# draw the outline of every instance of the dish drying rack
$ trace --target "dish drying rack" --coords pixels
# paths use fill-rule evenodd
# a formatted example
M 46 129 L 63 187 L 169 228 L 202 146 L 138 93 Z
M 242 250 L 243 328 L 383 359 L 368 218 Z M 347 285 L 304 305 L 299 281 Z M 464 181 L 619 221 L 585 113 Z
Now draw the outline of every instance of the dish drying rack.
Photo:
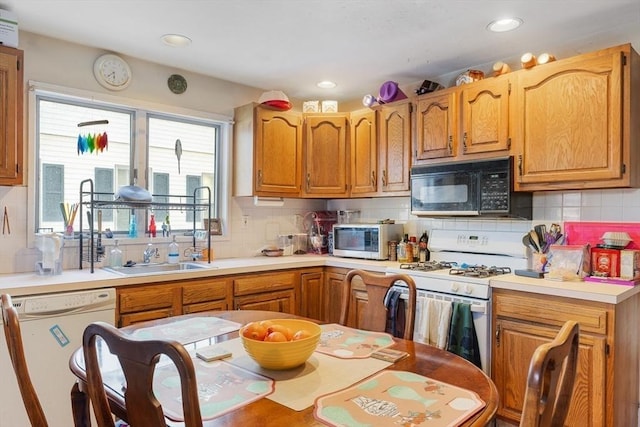
M 88 263 L 91 273 L 94 273 L 94 263 L 102 260 L 106 254 L 101 242 L 102 238 L 102 231 L 95 231 L 94 224 L 95 212 L 104 209 L 112 209 L 177 210 L 190 210 L 194 212 L 193 219 L 192 247 L 186 249 L 193 254 L 202 254 L 204 248 L 198 245 L 196 239 L 196 211 L 207 211 L 207 218 L 211 218 L 211 190 L 207 185 L 195 188 L 192 195 L 151 195 L 155 197 L 165 199 L 170 202 L 147 202 L 115 200 L 115 193 L 95 192 L 93 179 L 84 179 L 80 184 L 79 231 L 79 269 L 83 270 L 83 263 Z M 86 236 L 83 230 L 83 210 L 86 210 L 89 230 Z M 211 233 L 207 230 L 206 236 L 207 247 L 211 249 Z M 212 257 L 207 257 L 210 264 Z

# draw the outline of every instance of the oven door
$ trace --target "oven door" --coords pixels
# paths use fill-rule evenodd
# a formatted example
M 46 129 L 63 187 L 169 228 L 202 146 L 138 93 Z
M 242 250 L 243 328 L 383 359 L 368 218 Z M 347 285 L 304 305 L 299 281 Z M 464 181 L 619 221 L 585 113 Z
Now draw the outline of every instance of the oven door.
M 411 179 L 411 210 L 413 215 L 467 216 L 476 216 L 480 214 L 478 199 L 478 176 L 476 171 L 458 170 L 432 172 L 419 168 L 413 168 Z

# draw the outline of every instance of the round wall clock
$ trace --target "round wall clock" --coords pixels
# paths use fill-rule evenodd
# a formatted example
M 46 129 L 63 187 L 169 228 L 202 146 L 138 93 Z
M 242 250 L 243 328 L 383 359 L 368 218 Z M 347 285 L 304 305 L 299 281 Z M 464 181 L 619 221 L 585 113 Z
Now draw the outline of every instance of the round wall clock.
M 171 91 L 176 94 L 181 94 L 185 92 L 187 88 L 187 82 L 185 78 L 181 75 L 177 74 L 172 74 L 168 79 L 168 86 Z
M 113 54 L 104 54 L 97 58 L 94 64 L 94 75 L 99 84 L 110 90 L 123 90 L 130 84 L 132 77 L 131 69 L 125 60 L 118 56 Z

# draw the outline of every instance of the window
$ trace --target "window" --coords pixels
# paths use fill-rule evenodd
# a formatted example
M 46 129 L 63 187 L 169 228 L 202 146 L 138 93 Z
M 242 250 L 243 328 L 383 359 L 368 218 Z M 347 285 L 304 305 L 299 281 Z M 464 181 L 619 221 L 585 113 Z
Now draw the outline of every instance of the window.
M 97 101 L 92 97 L 81 97 L 36 90 L 32 99 L 35 105 L 35 160 L 34 229 L 49 228 L 59 232 L 65 230 L 61 206 L 65 203 L 78 203 L 80 199 L 80 182 L 91 179 L 96 200 L 112 200 L 119 187 L 135 183 L 148 189 L 157 203 L 191 203 L 195 194 L 197 203 L 206 203 L 209 193 L 202 186 L 209 186 L 212 203 L 212 217 L 221 218 L 226 204 L 222 199 L 220 189 L 226 185 L 219 180 L 226 175 L 219 167 L 229 131 L 228 121 L 200 117 L 203 113 L 188 114 L 141 109 L 134 106 Z M 111 229 L 115 234 L 127 235 L 131 213 L 135 213 L 139 230 L 146 230 L 150 214 L 155 214 L 158 227 L 165 221 L 170 221 L 172 230 L 191 230 L 193 226 L 193 212 L 188 210 L 172 210 L 159 208 L 155 213 L 144 209 L 105 209 L 102 213 L 102 227 Z M 196 227 L 202 229 L 206 211 L 198 211 L 196 215 Z M 88 229 L 87 220 L 83 218 L 83 228 Z M 78 231 L 79 224 L 77 218 L 73 226 Z M 82 189 L 90 190 L 88 185 Z

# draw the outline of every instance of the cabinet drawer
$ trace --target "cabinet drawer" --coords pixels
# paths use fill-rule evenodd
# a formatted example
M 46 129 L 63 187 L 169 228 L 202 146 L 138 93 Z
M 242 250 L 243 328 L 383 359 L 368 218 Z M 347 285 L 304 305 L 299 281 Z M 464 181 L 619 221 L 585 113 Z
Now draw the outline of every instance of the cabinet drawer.
M 222 280 L 207 280 L 193 283 L 185 283 L 182 293 L 183 304 L 189 304 L 226 299 L 226 297 L 231 295 L 231 284 L 230 280 L 220 279 Z
M 551 298 L 541 295 L 529 297 L 521 293 L 512 293 L 508 291 L 494 290 L 494 308 L 496 316 L 502 318 L 522 319 L 527 321 L 561 326 L 568 320 L 574 320 L 579 322 L 581 332 L 589 332 L 603 335 L 607 333 L 608 310 L 601 304 L 593 303 L 585 301 L 578 304 L 563 300 L 556 297 Z
M 132 290 L 129 289 L 118 292 L 119 313 L 127 313 L 165 308 L 170 308 L 175 306 L 179 306 L 180 290 L 178 287 L 167 285 L 158 285 Z
M 296 281 L 296 272 L 288 272 L 286 273 L 279 273 L 273 274 L 257 275 L 241 278 L 234 279 L 234 296 L 248 295 L 261 292 L 294 289 Z

